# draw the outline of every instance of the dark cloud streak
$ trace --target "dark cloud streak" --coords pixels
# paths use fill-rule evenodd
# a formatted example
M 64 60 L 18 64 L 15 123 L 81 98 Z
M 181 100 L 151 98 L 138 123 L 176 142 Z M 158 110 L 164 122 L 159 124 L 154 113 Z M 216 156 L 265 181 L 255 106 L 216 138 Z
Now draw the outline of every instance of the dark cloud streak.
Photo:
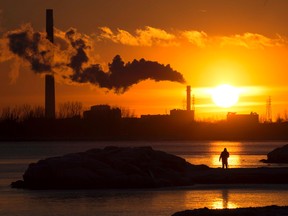
M 46 45 L 42 46 L 43 37 L 44 35 L 38 32 L 33 32 L 29 26 L 21 31 L 10 32 L 7 36 L 9 40 L 9 45 L 10 51 L 27 61 L 31 64 L 31 69 L 37 73 L 41 73 L 46 71 L 51 71 L 51 63 L 53 55 L 50 53 L 52 52 L 51 47 L 47 47 Z
M 116 55 L 113 60 L 109 65 L 109 70 L 104 72 L 99 64 L 91 64 L 93 57 L 89 51 L 91 51 L 91 43 L 89 43 L 90 38 L 84 35 L 80 34 L 74 29 L 69 29 L 61 39 L 67 43 L 67 47 L 63 50 L 58 46 L 46 39 L 46 34 L 38 32 L 34 32 L 31 26 L 29 26 L 19 30 L 10 32 L 6 36 L 9 41 L 9 48 L 12 53 L 30 63 L 32 70 L 37 73 L 55 73 L 64 79 L 69 79 L 70 84 L 72 80 L 75 83 L 87 83 L 112 90 L 116 93 L 123 93 L 128 90 L 131 86 L 148 79 L 156 81 L 168 81 L 184 83 L 185 81 L 182 74 L 174 70 L 168 65 L 164 65 L 157 62 L 147 61 L 144 59 L 134 60 L 125 64 L 119 55 Z M 69 70 L 71 74 L 61 74 L 64 70 Z M 60 59 L 68 59 L 68 61 L 62 60 Z
M 70 77 L 73 81 L 86 83 L 87 82 L 106 88 L 113 90 L 117 93 L 122 93 L 129 89 L 129 87 L 142 81 L 150 79 L 158 82 L 161 81 L 171 81 L 176 82 L 185 83 L 184 76 L 183 78 L 182 74 L 174 70 L 168 65 L 163 65 L 156 62 L 151 61 L 147 61 L 144 59 L 134 60 L 125 64 L 119 55 L 116 55 L 113 60 L 109 65 L 109 71 L 105 72 L 102 70 L 100 65 L 94 65 L 90 67 L 86 68 L 81 72 L 73 74 L 74 75 Z

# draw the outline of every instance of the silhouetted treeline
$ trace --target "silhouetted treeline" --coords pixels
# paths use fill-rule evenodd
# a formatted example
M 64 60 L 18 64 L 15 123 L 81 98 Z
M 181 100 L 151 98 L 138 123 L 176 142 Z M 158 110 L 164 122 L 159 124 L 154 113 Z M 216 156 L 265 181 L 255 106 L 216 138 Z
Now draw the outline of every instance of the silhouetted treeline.
M 38 106 L 31 107 L 33 106 L 26 104 L 24 104 L 24 105 L 12 107 L 6 107 L 1 110 L 0 115 L 0 121 L 6 121 L 4 122 L 11 121 L 17 122 L 24 121 L 30 119 L 40 119 L 45 117 L 45 111 L 44 107 Z
M 85 119 L 78 115 L 72 116 L 68 115 L 67 118 L 49 119 L 45 119 L 43 113 L 41 115 L 36 112 L 29 113 L 29 118 L 26 117 L 20 120 L 13 115 L 11 115 L 11 111 L 6 110 L 5 114 L 8 118 L 0 120 L 0 140 L 82 140 L 288 140 L 288 122 L 276 123 L 266 123 L 244 124 L 229 123 L 225 121 L 216 123 L 186 121 L 168 118 L 158 119 L 124 118 L 118 118 L 106 120 L 104 119 L 99 120 L 95 119 Z
M 1 110 L 0 111 L 0 121 L 3 122 L 12 121 L 17 122 L 21 122 L 29 120 L 37 119 L 37 120 L 41 119 L 45 120 L 45 108 L 41 106 L 32 106 L 28 104 L 23 104 L 25 105 L 11 106 L 5 107 Z M 57 113 L 57 118 L 62 119 L 66 119 L 71 118 L 80 117 L 83 111 L 83 106 L 81 102 L 73 101 L 67 101 L 69 102 L 60 103 L 59 106 L 59 110 Z

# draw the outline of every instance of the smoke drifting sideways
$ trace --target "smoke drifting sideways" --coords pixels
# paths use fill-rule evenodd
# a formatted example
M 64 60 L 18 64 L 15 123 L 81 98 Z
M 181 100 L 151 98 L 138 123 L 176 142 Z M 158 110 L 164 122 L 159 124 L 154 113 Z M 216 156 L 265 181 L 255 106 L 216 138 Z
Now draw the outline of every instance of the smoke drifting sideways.
M 109 71 L 104 71 L 100 64 L 96 63 L 96 57 L 93 46 L 94 40 L 90 37 L 84 34 L 80 34 L 76 30 L 72 28 L 65 32 L 55 29 L 54 44 L 49 41 L 46 37 L 46 33 L 34 31 L 31 25 L 26 25 L 17 30 L 7 32 L 1 40 L 2 51 L 0 51 L 0 61 L 6 60 L 12 57 L 16 57 L 29 64 L 31 68 L 35 73 L 42 74 L 54 74 L 57 79 L 61 79 L 70 83 L 87 83 L 111 90 L 118 94 L 123 93 L 128 90 L 131 86 L 145 80 L 150 79 L 156 81 L 170 81 L 174 82 L 185 83 L 185 80 L 182 74 L 172 69 L 169 65 L 165 65 L 152 61 L 146 61 L 145 59 L 133 60 L 132 62 L 124 63 L 120 56 L 116 55 L 112 61 L 108 65 Z M 7 50 L 5 52 L 5 47 L 13 54 L 6 58 Z M 3 45 L 4 42 L 8 44 Z

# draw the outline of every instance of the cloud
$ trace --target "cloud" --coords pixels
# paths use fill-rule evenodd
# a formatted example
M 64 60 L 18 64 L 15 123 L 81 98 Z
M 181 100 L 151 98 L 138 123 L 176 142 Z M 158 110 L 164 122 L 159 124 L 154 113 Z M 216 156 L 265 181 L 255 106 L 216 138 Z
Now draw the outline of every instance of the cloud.
M 153 28 L 148 26 L 143 29 L 136 30 L 135 36 L 124 30 L 119 30 L 115 33 L 108 27 L 101 27 L 100 41 L 91 36 L 79 32 L 75 29 L 71 28 L 66 31 L 55 29 L 54 45 L 46 37 L 46 33 L 36 31 L 29 25 L 23 25 L 18 29 L 7 32 L 0 39 L 0 62 L 7 61 L 13 59 L 17 60 L 12 66 L 10 75 L 12 82 L 18 76 L 20 65 L 29 65 L 34 72 L 40 74 L 54 74 L 57 80 L 72 84 L 86 83 L 108 89 L 118 93 L 123 93 L 132 86 L 144 80 L 149 79 L 156 81 L 160 81 L 164 80 L 181 83 L 185 82 L 183 75 L 179 72 L 171 68 L 170 65 L 164 65 L 155 61 L 151 61 L 143 59 L 139 60 L 135 59 L 131 62 L 125 63 L 119 55 L 116 55 L 105 72 L 99 62 L 99 55 L 96 54 L 96 47 L 105 39 L 125 45 L 134 46 L 182 46 L 187 49 L 187 43 L 200 48 L 215 47 L 221 48 L 226 47 L 243 47 L 249 49 L 262 49 L 268 47 L 272 47 L 287 46 L 287 39 L 277 34 L 275 38 L 270 38 L 261 34 L 251 33 L 238 34 L 229 36 L 210 36 L 206 32 L 193 30 L 179 31 L 173 34 L 161 29 Z
M 148 26 L 147 26 L 143 29 L 138 29 L 136 30 L 136 34 L 134 36 L 126 30 L 118 29 L 116 33 L 113 32 L 110 28 L 106 27 L 101 27 L 100 30 L 101 30 L 100 39 L 109 39 L 116 43 L 119 43 L 124 45 L 137 46 L 151 46 L 155 45 L 162 46 L 168 46 L 173 45 L 173 46 L 177 45 L 176 41 L 176 37 L 174 34 L 168 33 L 164 30 L 155 28 Z
M 0 38 L 0 62 L 4 62 L 12 59 L 13 57 L 13 53 L 10 52 L 8 44 L 9 42 L 10 41 L 6 38 Z
M 222 46 L 239 46 L 244 47 L 250 49 L 256 49 L 268 47 L 275 47 L 286 46 L 287 44 L 287 40 L 286 40 L 282 37 L 280 35 L 276 35 L 276 37 L 274 38 L 270 38 L 260 34 L 252 33 L 248 32 L 241 35 L 237 34 L 229 37 L 223 37 L 219 38 L 221 47 Z
M 203 48 L 207 46 L 208 42 L 209 41 L 208 36 L 205 32 L 201 31 L 200 32 L 198 31 L 193 30 L 191 31 L 183 31 L 182 35 L 192 44 L 199 47 Z
M 209 36 L 206 32 L 201 31 L 190 30 L 192 31 L 183 31 L 182 36 L 191 44 L 198 47 L 202 48 L 215 46 L 224 47 L 230 46 L 237 47 L 243 47 L 249 49 L 262 49 L 266 47 L 278 47 L 287 45 L 287 39 L 277 34 L 274 38 L 270 38 L 260 34 L 247 32 L 243 34 L 238 34 L 227 36 Z
M 20 67 L 22 62 L 21 61 L 19 58 L 15 58 L 15 59 L 12 63 L 10 67 L 9 76 L 10 80 L 10 84 L 12 84 L 16 83 L 17 77 L 18 79 Z
M 169 65 L 163 65 L 157 62 L 147 61 L 143 59 L 138 60 L 134 60 L 125 64 L 118 54 L 109 65 L 109 71 L 103 71 L 100 65 L 96 63 L 97 55 L 95 55 L 94 44 L 92 37 L 80 33 L 75 29 L 72 28 L 65 32 L 55 28 L 55 44 L 51 43 L 46 37 L 46 33 L 34 31 L 31 25 L 25 25 L 18 29 L 13 31 L 7 32 L 2 40 L 3 46 L 5 50 L 1 52 L 2 59 L 14 58 L 29 65 L 34 72 L 40 74 L 53 74 L 59 80 L 70 83 L 87 83 L 112 90 L 117 93 L 123 93 L 133 85 L 138 83 L 144 80 L 149 79 L 156 81 L 162 81 L 166 80 L 176 82 L 185 83 L 183 75 L 177 71 L 173 70 Z M 19 73 L 19 61 L 16 61 L 10 76 L 14 77 Z M 166 35 L 162 31 L 158 31 L 154 29 L 150 29 L 151 32 L 155 31 L 154 35 L 160 35 L 154 38 L 170 38 Z M 149 38 L 149 33 L 139 33 L 145 41 Z
M 53 58 L 53 45 L 46 39 L 44 34 L 39 32 L 34 32 L 30 25 L 24 25 L 21 29 L 10 32 L 7 35 L 9 47 L 10 51 L 31 64 L 31 69 L 36 72 L 44 72 L 51 71 L 51 66 Z
M 242 34 L 228 35 L 230 36 L 222 35 L 208 35 L 205 31 L 189 30 L 183 30 L 176 33 L 170 33 L 162 29 L 161 29 L 148 26 L 143 29 L 136 29 L 135 33 L 134 35 L 127 31 L 122 29 L 118 29 L 115 33 L 110 28 L 106 27 L 101 27 L 100 30 L 101 30 L 99 38 L 101 40 L 105 39 L 110 40 L 115 43 L 119 43 L 124 45 L 135 46 L 180 46 L 186 43 L 185 41 L 192 45 L 196 47 L 203 48 L 215 46 L 221 47 L 230 46 L 243 47 L 249 49 L 261 49 L 267 47 L 272 47 L 287 46 L 287 39 L 278 35 L 273 38 L 268 37 L 257 33 L 253 33 L 247 32 Z

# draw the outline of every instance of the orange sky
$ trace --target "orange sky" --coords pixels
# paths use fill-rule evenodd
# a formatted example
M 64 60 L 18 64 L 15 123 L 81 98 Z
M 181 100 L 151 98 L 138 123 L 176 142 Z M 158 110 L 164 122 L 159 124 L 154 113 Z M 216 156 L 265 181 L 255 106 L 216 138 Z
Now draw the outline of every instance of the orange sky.
M 12 0 L 0 4 L 0 28 L 2 39 L 7 32 L 20 28 L 22 24 L 30 23 L 35 31 L 45 31 L 45 8 L 54 8 L 55 26 L 60 34 L 72 27 L 88 39 L 92 47 L 93 63 L 100 63 L 105 70 L 115 55 L 119 54 L 125 62 L 143 58 L 165 64 L 170 64 L 172 68 L 183 74 L 195 97 L 196 118 L 200 120 L 216 119 L 223 118 L 228 111 L 243 113 L 257 112 L 264 119 L 266 110 L 266 101 L 269 95 L 272 99 L 272 112 L 275 120 L 278 115 L 285 115 L 288 105 L 288 79 L 286 73 L 288 69 L 288 29 L 285 21 L 288 20 L 288 1 L 284 0 L 177 0 L 159 0 L 155 1 L 145 0 L 132 1 L 100 0 L 96 2 L 91 0 L 59 1 L 53 0 L 40 2 L 35 0 L 20 1 Z M 166 82 L 145 81 L 133 86 L 124 94 L 115 94 L 104 89 L 86 84 L 77 85 L 57 80 L 56 89 L 56 104 L 68 101 L 81 101 L 85 108 L 95 104 L 106 104 L 128 108 L 137 115 L 146 114 L 163 114 L 168 113 L 170 109 L 185 107 L 185 84 Z M 44 105 L 44 81 L 43 77 L 32 72 L 29 65 L 12 57 L 8 59 L 4 51 L 5 41 L 1 39 L 0 62 L 0 107 L 28 103 L 40 105 Z M 220 108 L 214 105 L 207 90 L 224 83 L 230 84 L 241 89 L 240 101 L 233 107 L 229 108 Z

